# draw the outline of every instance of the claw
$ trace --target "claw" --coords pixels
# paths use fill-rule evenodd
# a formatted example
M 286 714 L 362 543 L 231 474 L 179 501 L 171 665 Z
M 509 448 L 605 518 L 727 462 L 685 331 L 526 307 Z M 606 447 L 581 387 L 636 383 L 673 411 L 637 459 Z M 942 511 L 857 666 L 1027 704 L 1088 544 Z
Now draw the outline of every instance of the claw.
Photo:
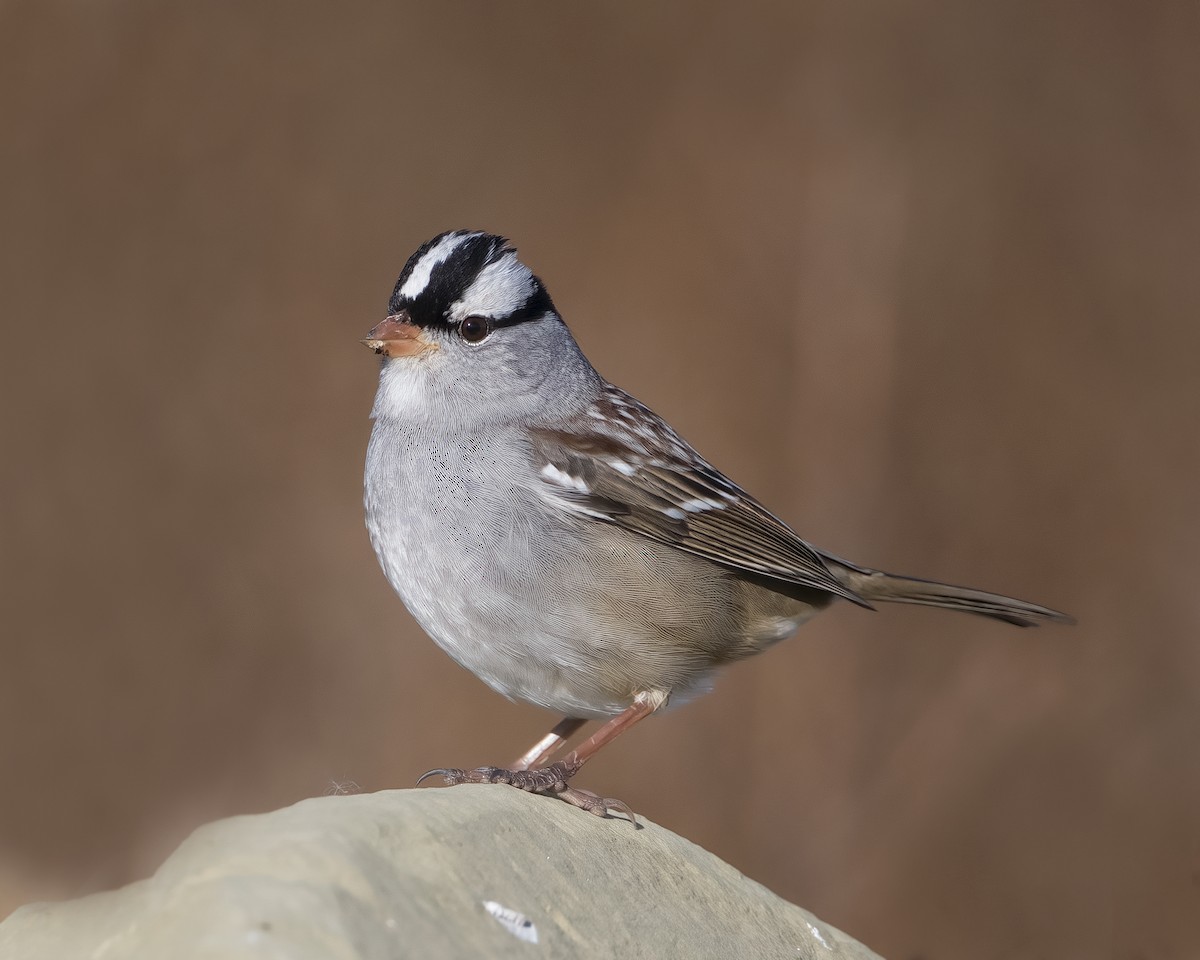
M 427 778 L 437 775 L 441 775 L 446 785 L 456 785 L 462 783 L 510 783 L 511 772 L 493 767 L 481 767 L 471 770 L 465 770 L 458 768 L 438 768 L 425 772 L 416 782 L 417 786 Z
M 633 812 L 624 802 L 614 798 L 602 797 L 590 791 L 568 786 L 556 792 L 555 796 L 592 814 L 603 818 L 610 817 L 613 812 L 621 813 L 637 828 L 641 828 Z
M 427 771 L 416 781 L 417 786 L 430 777 L 441 775 L 445 784 L 478 783 L 507 784 L 524 791 L 555 796 L 596 816 L 607 817 L 613 811 L 623 814 L 638 828 L 638 822 L 631 809 L 621 800 L 602 797 L 592 792 L 569 786 L 569 781 L 578 771 L 582 764 L 571 756 L 548 766 L 526 770 L 511 770 L 487 766 L 466 770 L 458 768 L 438 768 Z

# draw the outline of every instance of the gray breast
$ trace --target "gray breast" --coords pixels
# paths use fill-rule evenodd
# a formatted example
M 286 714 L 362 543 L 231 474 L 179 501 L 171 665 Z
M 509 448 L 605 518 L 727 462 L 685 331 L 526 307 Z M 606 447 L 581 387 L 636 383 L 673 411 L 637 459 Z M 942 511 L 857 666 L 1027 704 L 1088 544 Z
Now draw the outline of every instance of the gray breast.
M 389 421 L 376 422 L 365 471 L 367 522 L 373 545 L 388 579 L 418 622 L 445 651 L 499 692 L 567 715 L 597 717 L 617 713 L 643 690 L 683 691 L 703 685 L 713 667 L 739 654 L 745 643 L 745 584 L 717 566 L 615 527 L 551 510 L 536 492 L 539 479 L 519 455 L 520 437 L 500 435 L 458 438 L 453 451 L 439 450 Z

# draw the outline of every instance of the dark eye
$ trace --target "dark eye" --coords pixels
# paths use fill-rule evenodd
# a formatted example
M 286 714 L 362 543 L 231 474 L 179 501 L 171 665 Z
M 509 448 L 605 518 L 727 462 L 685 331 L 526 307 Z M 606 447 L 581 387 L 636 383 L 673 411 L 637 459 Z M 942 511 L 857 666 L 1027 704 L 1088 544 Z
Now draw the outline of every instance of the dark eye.
M 490 321 L 486 318 L 478 316 L 470 316 L 461 321 L 459 328 L 459 334 L 466 342 L 477 343 L 488 337 L 492 329 Z

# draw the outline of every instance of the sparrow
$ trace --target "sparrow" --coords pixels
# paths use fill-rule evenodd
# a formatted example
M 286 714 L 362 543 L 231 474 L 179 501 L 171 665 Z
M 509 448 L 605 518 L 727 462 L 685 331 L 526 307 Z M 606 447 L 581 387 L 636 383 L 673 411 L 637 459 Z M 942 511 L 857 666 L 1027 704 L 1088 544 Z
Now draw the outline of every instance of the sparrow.
M 509 240 L 488 233 L 455 229 L 428 240 L 408 259 L 393 289 L 386 315 L 362 341 L 382 358 L 365 467 L 365 520 L 382 571 L 415 620 L 445 652 L 503 696 L 543 707 L 564 719 L 508 767 L 432 769 L 447 783 L 490 782 L 553 795 L 602 817 L 614 809 L 633 817 L 626 804 L 570 785 L 573 777 L 600 748 L 645 717 L 708 691 L 721 667 L 765 651 L 839 599 L 869 610 L 877 603 L 916 604 L 976 614 L 1024 627 L 1072 619 L 1047 607 L 982 590 L 898 575 L 858 565 L 815 547 L 700 455 L 662 418 L 598 373 L 580 350 L 541 280 L 521 261 Z M 605 720 L 592 736 L 558 761 L 549 762 L 587 720 Z

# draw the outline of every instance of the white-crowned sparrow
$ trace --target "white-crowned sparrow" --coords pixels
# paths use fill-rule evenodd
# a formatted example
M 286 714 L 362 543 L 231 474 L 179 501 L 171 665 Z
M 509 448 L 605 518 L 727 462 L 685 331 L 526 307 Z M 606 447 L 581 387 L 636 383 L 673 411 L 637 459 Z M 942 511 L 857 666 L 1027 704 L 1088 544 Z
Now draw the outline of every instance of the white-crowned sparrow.
M 600 815 L 623 804 L 568 786 L 568 781 L 604 743 L 669 701 L 678 703 L 708 690 L 717 668 L 773 646 L 838 597 L 868 608 L 876 601 L 920 604 L 975 613 L 1023 626 L 1071 619 L 1049 608 L 991 593 L 871 570 L 817 550 L 701 457 L 661 418 L 596 372 L 580 350 L 544 288 L 505 239 L 480 232 L 452 231 L 429 240 L 408 259 L 391 296 L 387 315 L 363 342 L 383 357 L 365 471 L 366 523 L 383 572 L 417 621 L 448 654 L 504 696 L 543 706 L 565 718 L 509 769 L 437 770 L 447 782 L 500 782 L 556 795 Z M 586 719 L 613 718 L 563 760 L 541 767 Z

